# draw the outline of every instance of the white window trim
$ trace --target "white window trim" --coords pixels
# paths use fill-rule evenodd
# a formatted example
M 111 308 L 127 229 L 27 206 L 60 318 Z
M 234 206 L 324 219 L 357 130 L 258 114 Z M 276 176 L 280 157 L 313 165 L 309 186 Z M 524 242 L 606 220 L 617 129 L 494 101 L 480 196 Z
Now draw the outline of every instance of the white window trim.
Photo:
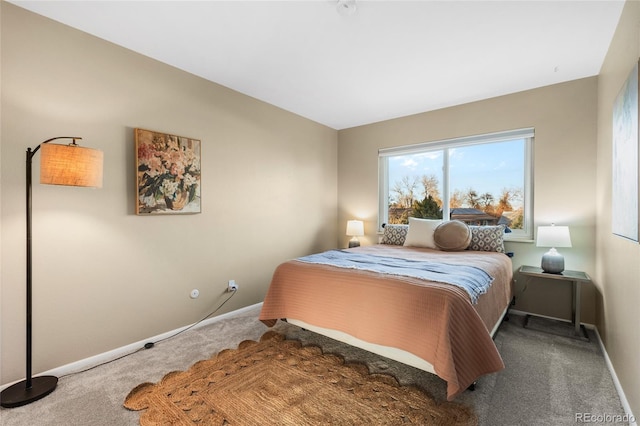
M 379 231 L 382 232 L 382 224 L 388 222 L 388 204 L 389 190 L 387 157 L 411 154 L 434 150 L 444 150 L 443 167 L 443 194 L 449 194 L 448 159 L 449 161 L 448 150 L 452 148 L 505 141 L 516 139 L 525 139 L 524 190 L 524 208 L 525 214 L 524 229 L 505 234 L 505 240 L 512 241 L 533 241 L 533 195 L 534 189 L 533 170 L 533 147 L 535 135 L 534 127 L 480 135 L 463 137 L 396 147 L 382 148 L 378 150 L 379 164 L 379 210 L 378 221 Z M 449 206 L 447 202 L 443 207 L 443 217 L 449 217 Z

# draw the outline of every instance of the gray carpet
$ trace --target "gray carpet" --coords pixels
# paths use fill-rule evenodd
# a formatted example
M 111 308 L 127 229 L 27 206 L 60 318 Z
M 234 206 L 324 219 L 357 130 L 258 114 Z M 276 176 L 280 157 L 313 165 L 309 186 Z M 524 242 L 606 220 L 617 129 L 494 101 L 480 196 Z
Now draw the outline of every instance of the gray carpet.
M 589 413 L 593 415 L 624 415 L 623 410 L 594 334 L 590 331 L 591 343 L 522 328 L 523 317 L 511 315 L 510 321 L 503 323 L 495 339 L 506 366 L 504 371 L 480 378 L 475 391 L 467 391 L 455 400 L 473 406 L 482 425 L 576 425 L 576 413 Z M 156 382 L 170 371 L 186 369 L 196 361 L 207 358 L 225 348 L 235 348 L 243 340 L 256 340 L 268 329 L 256 319 L 260 310 L 256 308 L 207 326 L 188 332 L 122 359 L 80 374 L 61 377 L 57 389 L 44 399 L 26 406 L 0 410 L 0 424 L 10 426 L 108 425 L 121 426 L 138 424 L 139 413 L 129 411 L 121 406 L 130 389 L 143 382 Z M 347 359 L 367 363 L 371 371 L 392 374 L 403 384 L 415 384 L 427 390 L 437 399 L 444 400 L 446 395 L 446 384 L 435 376 L 312 333 L 286 323 L 279 322 L 275 329 L 303 342 L 317 344 L 326 352 L 339 353 Z

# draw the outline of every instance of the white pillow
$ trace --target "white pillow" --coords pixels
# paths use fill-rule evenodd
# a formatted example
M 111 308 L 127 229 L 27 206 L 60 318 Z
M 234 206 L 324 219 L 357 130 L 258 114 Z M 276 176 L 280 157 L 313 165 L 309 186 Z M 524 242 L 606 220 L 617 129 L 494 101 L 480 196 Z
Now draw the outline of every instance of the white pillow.
M 423 247 L 437 249 L 434 238 L 434 232 L 436 227 L 442 223 L 442 220 L 421 219 L 410 217 L 409 220 L 409 228 L 404 242 L 404 246 Z

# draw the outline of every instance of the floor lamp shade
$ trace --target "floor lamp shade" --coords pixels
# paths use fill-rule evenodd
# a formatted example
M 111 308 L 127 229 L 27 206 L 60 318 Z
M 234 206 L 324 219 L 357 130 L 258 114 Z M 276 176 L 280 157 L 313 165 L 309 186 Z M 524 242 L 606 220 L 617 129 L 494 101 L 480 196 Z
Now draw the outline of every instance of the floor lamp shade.
M 44 184 L 101 188 L 103 179 L 103 152 L 95 149 L 80 147 L 74 143 L 69 145 L 53 144 L 47 144 L 41 145 L 41 164 L 40 183 Z
M 45 376 L 32 377 L 32 225 L 32 160 L 37 151 L 41 150 L 41 183 L 57 185 L 89 187 L 102 187 L 103 167 L 103 153 L 97 150 L 80 147 L 75 143 L 81 137 L 56 137 L 43 142 L 34 149 L 28 148 L 26 152 L 26 369 L 25 380 L 14 384 L 3 390 L 0 394 L 0 406 L 8 408 L 19 407 L 40 399 L 51 393 L 57 386 L 58 378 L 54 376 Z M 71 139 L 72 143 L 68 145 L 48 144 L 56 139 Z

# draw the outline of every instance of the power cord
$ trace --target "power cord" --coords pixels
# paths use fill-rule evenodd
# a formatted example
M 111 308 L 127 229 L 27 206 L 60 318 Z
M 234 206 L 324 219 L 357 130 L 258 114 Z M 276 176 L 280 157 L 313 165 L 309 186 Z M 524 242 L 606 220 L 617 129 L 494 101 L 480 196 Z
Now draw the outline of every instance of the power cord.
M 175 333 L 174 334 L 154 342 L 147 342 L 142 347 L 131 352 L 118 357 L 95 365 L 82 370 L 66 374 L 59 377 L 62 378 L 86 372 L 101 366 L 109 364 L 132 355 L 141 351 L 153 348 L 157 344 L 177 336 L 189 330 L 199 324 L 213 315 L 218 311 L 234 296 L 237 291 L 233 291 L 230 296 L 226 299 L 214 310 L 201 319 L 186 328 Z
M 175 337 L 180 334 L 189 330 L 197 325 L 207 319 L 214 314 L 220 309 L 234 296 L 237 291 L 232 291 L 230 296 L 225 300 L 213 311 L 195 323 L 184 329 L 179 331 L 174 334 L 159 340 L 155 342 L 149 342 L 144 345 L 143 349 L 148 349 L 152 348 L 156 344 L 167 340 Z

